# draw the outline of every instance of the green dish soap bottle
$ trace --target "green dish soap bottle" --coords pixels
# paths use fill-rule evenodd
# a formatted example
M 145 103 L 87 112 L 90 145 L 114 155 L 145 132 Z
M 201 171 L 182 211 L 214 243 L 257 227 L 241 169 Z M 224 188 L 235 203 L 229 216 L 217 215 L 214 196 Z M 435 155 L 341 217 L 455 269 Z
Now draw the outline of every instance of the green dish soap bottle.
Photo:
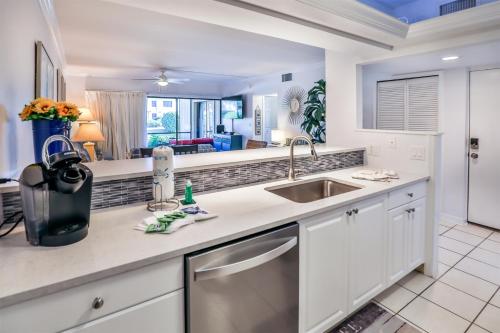
M 186 183 L 185 190 L 184 199 L 182 203 L 182 204 L 186 205 L 193 204 L 196 202 L 193 200 L 192 187 L 192 182 L 188 179 Z

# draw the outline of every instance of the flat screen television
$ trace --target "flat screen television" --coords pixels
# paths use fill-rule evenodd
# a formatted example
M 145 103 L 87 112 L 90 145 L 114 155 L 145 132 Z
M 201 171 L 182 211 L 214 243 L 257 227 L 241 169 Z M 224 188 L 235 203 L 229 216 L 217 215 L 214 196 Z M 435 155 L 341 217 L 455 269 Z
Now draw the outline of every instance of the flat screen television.
M 244 117 L 243 110 L 243 96 L 235 96 L 233 97 L 229 97 L 221 99 L 221 119 L 241 119 Z

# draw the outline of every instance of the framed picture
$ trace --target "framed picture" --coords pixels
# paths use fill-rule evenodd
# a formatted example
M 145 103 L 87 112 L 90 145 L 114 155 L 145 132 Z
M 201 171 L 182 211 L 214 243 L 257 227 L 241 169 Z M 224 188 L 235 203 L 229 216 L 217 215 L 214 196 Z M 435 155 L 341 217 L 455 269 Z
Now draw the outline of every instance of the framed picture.
M 66 99 L 66 83 L 63 75 L 61 70 L 59 69 L 57 69 L 57 76 L 56 80 L 57 84 L 57 100 L 60 101 L 65 101 Z
M 35 62 L 35 98 L 44 97 L 53 99 L 56 97 L 54 89 L 55 85 L 54 83 L 55 72 L 54 65 L 41 41 L 36 41 L 35 52 L 36 57 Z

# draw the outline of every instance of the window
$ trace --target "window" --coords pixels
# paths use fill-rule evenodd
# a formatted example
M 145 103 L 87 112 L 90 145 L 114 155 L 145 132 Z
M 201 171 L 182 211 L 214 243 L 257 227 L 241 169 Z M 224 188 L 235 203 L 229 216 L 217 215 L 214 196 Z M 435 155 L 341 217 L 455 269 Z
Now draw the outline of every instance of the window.
M 439 123 L 439 76 L 425 77 L 402 80 L 382 81 L 377 82 L 377 108 L 376 129 L 393 130 L 424 131 L 437 131 Z
M 151 147 L 168 144 L 171 139 L 182 140 L 189 140 L 195 138 L 201 138 L 212 137 L 216 123 L 216 121 L 220 121 L 220 100 L 202 99 L 153 97 L 148 97 L 147 120 L 148 146 Z

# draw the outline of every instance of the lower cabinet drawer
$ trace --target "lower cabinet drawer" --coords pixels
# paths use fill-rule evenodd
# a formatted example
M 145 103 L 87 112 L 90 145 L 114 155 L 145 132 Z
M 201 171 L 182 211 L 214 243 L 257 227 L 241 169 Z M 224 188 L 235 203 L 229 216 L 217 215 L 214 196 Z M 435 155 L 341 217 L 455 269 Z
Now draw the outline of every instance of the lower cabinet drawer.
M 178 291 L 165 295 L 109 315 L 65 331 L 63 333 L 74 333 L 78 332 L 85 333 L 108 333 L 112 332 L 127 333 L 136 333 L 140 332 L 149 333 L 184 333 L 184 293 L 182 289 Z
M 420 182 L 401 189 L 396 190 L 389 193 L 388 209 L 392 209 L 399 206 L 409 203 L 409 202 L 426 196 L 427 186 L 427 182 Z
M 96 319 L 183 288 L 183 261 L 181 256 L 170 260 L 151 265 L 72 288 L 59 292 L 0 309 L 0 333 L 20 333 L 33 332 L 40 333 L 61 331 Z M 102 305 L 97 301 L 102 300 Z

